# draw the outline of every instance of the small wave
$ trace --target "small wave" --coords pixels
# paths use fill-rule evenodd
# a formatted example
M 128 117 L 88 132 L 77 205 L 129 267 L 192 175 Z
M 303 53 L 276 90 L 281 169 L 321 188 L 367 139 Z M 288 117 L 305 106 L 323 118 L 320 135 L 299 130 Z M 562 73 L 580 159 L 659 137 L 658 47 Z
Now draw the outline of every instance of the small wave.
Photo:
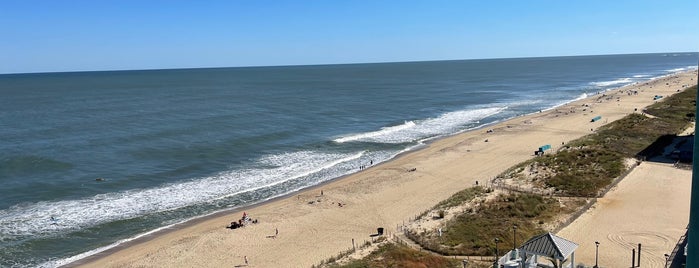
M 572 101 L 570 102 L 572 102 L 584 99 L 589 97 L 590 96 L 586 93 L 582 93 L 582 94 Z
M 339 138 L 334 140 L 335 142 L 340 143 L 363 140 L 367 140 L 378 137 L 391 135 L 397 132 L 405 130 L 417 125 L 412 121 L 407 121 L 403 124 L 389 127 L 385 127 L 380 130 L 372 132 L 362 133 L 345 137 Z
M 109 222 L 133 218 L 154 213 L 173 210 L 193 205 L 200 204 L 246 192 L 279 184 L 331 168 L 336 165 L 360 158 L 364 152 L 350 154 L 332 153 L 324 153 L 312 151 L 302 151 L 268 156 L 258 160 L 259 164 L 268 168 L 256 168 L 225 172 L 214 176 L 147 189 L 142 189 L 96 195 L 85 199 L 34 203 L 17 205 L 0 211 L 0 241 L 12 241 L 24 237 L 44 237 L 78 230 Z
M 364 151 L 354 154 L 321 154 L 316 152 L 306 151 L 301 152 L 287 153 L 269 156 L 259 160 L 263 164 L 276 166 L 277 168 L 269 169 L 264 172 L 267 178 L 274 178 L 263 185 L 247 189 L 246 191 L 251 191 L 274 186 L 281 184 L 285 182 L 297 179 L 317 173 L 347 162 L 361 158 L 366 153 Z M 230 194 L 221 196 L 216 199 L 221 199 L 239 194 L 240 192 Z M 259 183 L 258 179 L 250 183 Z M 235 176 L 233 173 L 231 176 Z
M 522 100 L 510 101 L 507 102 L 507 106 L 511 108 L 523 106 L 535 106 L 546 103 L 547 102 L 542 99 L 526 99 Z
M 634 75 L 633 78 L 642 78 L 651 77 L 651 75 L 646 74 L 642 74 L 640 75 Z
M 409 121 L 404 124 L 397 126 L 387 127 L 380 130 L 365 133 L 355 134 L 333 140 L 338 143 L 351 142 L 367 142 L 390 143 L 401 143 L 414 142 L 423 139 L 458 132 L 465 125 L 473 123 L 478 123 L 480 120 L 499 113 L 507 109 L 509 107 L 493 107 L 487 108 L 457 111 L 443 114 L 439 117 L 416 121 Z
M 593 82 L 592 82 L 589 84 L 598 87 L 606 87 L 621 84 L 625 84 L 633 82 L 634 81 L 630 78 L 622 78 L 620 79 L 613 80 L 609 81 Z
M 677 68 L 665 70 L 665 72 L 672 73 L 684 71 L 688 69 L 689 68 L 683 67 L 679 67 L 681 68 Z
M 590 95 L 586 93 L 582 93 L 582 94 L 575 98 L 571 100 L 566 100 L 556 104 L 557 105 L 554 105 L 549 108 L 543 109 L 543 111 L 547 111 L 556 109 L 557 108 L 570 103 L 588 98 Z

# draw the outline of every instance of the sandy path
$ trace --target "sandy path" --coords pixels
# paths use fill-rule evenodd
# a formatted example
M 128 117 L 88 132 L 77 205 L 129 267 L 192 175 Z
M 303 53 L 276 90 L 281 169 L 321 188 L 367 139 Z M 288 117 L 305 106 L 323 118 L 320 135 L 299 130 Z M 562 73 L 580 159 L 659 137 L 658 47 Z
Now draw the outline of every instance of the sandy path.
M 385 227 L 389 233 L 394 232 L 397 226 L 460 190 L 493 177 L 510 167 L 531 157 L 534 150 L 543 144 L 552 144 L 554 150 L 563 142 L 577 138 L 606 123 L 620 118 L 652 103 L 654 94 L 668 96 L 687 85 L 696 85 L 696 71 L 660 79 L 648 84 L 640 84 L 593 97 L 553 110 L 520 117 L 489 127 L 494 132 L 486 133 L 485 129 L 472 131 L 433 142 L 427 148 L 407 154 L 396 159 L 321 186 L 325 195 L 320 196 L 320 188 L 315 188 L 246 210 L 252 217 L 260 220 L 259 224 L 235 230 L 223 229 L 230 221 L 240 218 L 239 212 L 184 226 L 134 245 L 119 248 L 83 261 L 85 267 L 231 267 L 244 264 L 243 256 L 247 256 L 250 267 L 308 267 L 352 247 L 352 238 L 358 246 L 380 227 Z M 600 114 L 604 119 L 591 123 L 589 119 Z M 274 239 L 266 237 L 274 234 L 277 227 L 280 235 Z M 627 94 L 635 89 L 639 94 Z M 415 173 L 406 171 L 416 167 Z

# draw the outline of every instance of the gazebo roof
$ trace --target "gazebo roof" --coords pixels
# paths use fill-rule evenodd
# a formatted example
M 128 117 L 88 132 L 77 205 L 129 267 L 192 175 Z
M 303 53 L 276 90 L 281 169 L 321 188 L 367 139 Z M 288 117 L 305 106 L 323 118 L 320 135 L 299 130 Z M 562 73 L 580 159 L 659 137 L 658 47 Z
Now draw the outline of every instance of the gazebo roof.
M 527 252 L 541 256 L 553 257 L 559 259 L 563 259 L 571 255 L 579 245 L 568 240 L 552 234 L 550 232 L 532 238 L 523 244 L 520 249 Z

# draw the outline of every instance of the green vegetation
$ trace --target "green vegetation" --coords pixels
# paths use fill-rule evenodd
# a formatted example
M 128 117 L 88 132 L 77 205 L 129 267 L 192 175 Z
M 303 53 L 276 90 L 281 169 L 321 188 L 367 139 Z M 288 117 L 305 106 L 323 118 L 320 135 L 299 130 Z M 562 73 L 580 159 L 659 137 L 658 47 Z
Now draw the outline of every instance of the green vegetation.
M 696 85 L 682 92 L 678 93 L 648 107 L 645 112 L 653 117 L 649 117 L 636 113 L 602 127 L 596 134 L 589 135 L 569 144 L 570 147 L 583 146 L 592 146 L 620 153 L 625 156 L 630 157 L 640 156 L 645 157 L 651 156 L 659 149 L 667 145 L 668 141 L 661 140 L 669 135 L 676 135 L 685 129 L 688 123 L 694 120 L 696 92 Z M 648 151 L 648 147 L 657 142 L 661 143 L 653 147 Z
M 671 121 L 680 122 L 689 122 L 694 121 L 695 115 L 695 111 L 697 90 L 697 86 L 693 86 L 668 98 L 661 102 L 656 103 L 648 107 L 645 112 L 656 117 L 663 118 Z M 680 131 L 682 129 L 676 129 Z
M 494 238 L 498 238 L 502 241 L 513 241 L 513 225 L 517 225 L 516 239 L 521 243 L 525 239 L 543 232 L 540 224 L 550 220 L 561 211 L 560 205 L 556 199 L 529 194 L 511 194 L 500 196 L 492 202 L 482 203 L 479 209 L 460 215 L 446 223 L 442 237 L 435 236 L 434 233 L 409 233 L 410 238 L 428 249 L 446 255 L 467 255 L 486 256 L 494 254 Z M 508 248 L 503 243 L 502 248 Z
M 628 157 L 642 156 L 644 150 L 655 142 L 664 135 L 673 134 L 677 134 L 688 123 L 685 121 L 670 121 L 664 118 L 650 118 L 640 114 L 634 113 L 605 126 L 601 127 L 597 133 L 589 135 L 570 143 L 569 147 L 573 148 L 579 146 L 589 146 L 597 149 L 610 151 L 619 153 L 623 156 Z
M 620 176 L 625 168 L 623 162 L 625 157 L 639 157 L 643 158 L 656 155 L 665 147 L 671 143 L 674 136 L 685 129 L 688 123 L 694 120 L 696 86 L 691 88 L 650 106 L 645 112 L 654 117 L 648 117 L 638 113 L 634 113 L 600 128 L 595 134 L 591 134 L 569 143 L 565 149 L 553 155 L 536 158 L 517 167 L 533 165 L 546 168 L 550 170 L 537 178 L 543 181 L 546 186 L 555 188 L 559 194 L 570 196 L 587 197 L 597 196 L 599 190 L 610 184 L 613 178 Z
M 486 192 L 485 188 L 478 186 L 475 187 L 467 188 L 463 190 L 456 193 L 449 198 L 438 203 L 435 207 L 437 209 L 447 209 L 458 206 L 462 204 L 470 201 Z
M 538 165 L 550 169 L 552 175 L 545 175 L 541 178 L 548 187 L 552 187 L 568 196 L 589 197 L 597 195 L 598 190 L 606 186 L 611 182 L 613 178 L 620 176 L 624 169 L 623 158 L 621 154 L 611 151 L 592 147 L 594 148 L 584 148 L 577 150 L 570 150 L 562 151 L 554 155 L 549 155 L 535 160 Z
M 443 257 L 437 256 L 423 252 L 417 251 L 398 244 L 389 243 L 383 245 L 366 257 L 360 260 L 354 260 L 342 265 L 338 264 L 334 264 L 329 266 L 335 268 L 385 268 L 390 267 L 423 268 L 429 267 L 442 268 L 457 268 L 462 266 L 460 261 Z

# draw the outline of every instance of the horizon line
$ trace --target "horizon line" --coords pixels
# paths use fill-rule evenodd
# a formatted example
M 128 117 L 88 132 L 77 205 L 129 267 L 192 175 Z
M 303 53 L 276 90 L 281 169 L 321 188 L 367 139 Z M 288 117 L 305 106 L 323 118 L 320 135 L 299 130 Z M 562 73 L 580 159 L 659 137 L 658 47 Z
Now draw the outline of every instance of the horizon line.
M 321 66 L 348 65 L 377 64 L 410 63 L 430 62 L 453 61 L 497 60 L 510 59 L 524 59 L 547 58 L 574 57 L 606 56 L 627 55 L 660 54 L 698 54 L 699 51 L 686 51 L 682 52 L 656 52 L 634 53 L 591 54 L 577 55 L 560 55 L 538 56 L 505 57 L 483 58 L 451 59 L 416 60 L 396 61 L 374 62 L 356 62 L 334 63 L 320 63 L 298 64 L 263 65 L 220 66 L 192 67 L 155 68 L 131 69 L 114 69 L 92 70 L 47 71 L 0 73 L 0 76 L 9 75 L 21 75 L 44 74 L 77 73 L 104 72 L 118 72 L 141 71 L 154 71 L 177 70 L 217 69 L 240 68 L 260 68 L 283 67 Z

